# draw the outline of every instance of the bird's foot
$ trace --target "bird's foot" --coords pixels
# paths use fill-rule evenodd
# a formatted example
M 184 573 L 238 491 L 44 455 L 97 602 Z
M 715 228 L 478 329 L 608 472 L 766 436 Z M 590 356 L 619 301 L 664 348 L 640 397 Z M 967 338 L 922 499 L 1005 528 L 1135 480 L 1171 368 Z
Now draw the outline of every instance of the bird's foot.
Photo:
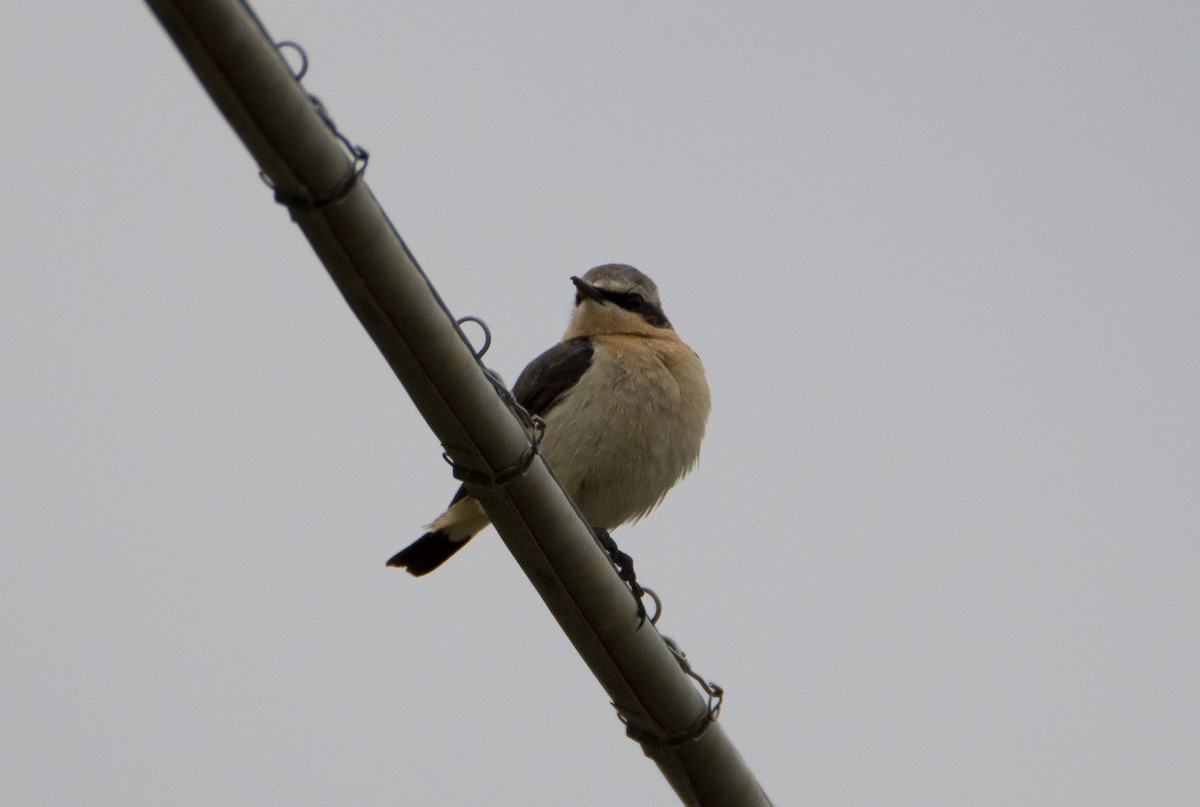
M 601 545 L 616 566 L 620 579 L 628 585 L 633 595 L 636 605 L 636 614 L 639 619 L 639 628 L 646 623 L 648 615 L 643 600 L 646 592 L 637 580 L 633 560 L 630 556 L 619 549 L 616 543 L 607 530 L 598 527 L 593 529 L 596 536 Z

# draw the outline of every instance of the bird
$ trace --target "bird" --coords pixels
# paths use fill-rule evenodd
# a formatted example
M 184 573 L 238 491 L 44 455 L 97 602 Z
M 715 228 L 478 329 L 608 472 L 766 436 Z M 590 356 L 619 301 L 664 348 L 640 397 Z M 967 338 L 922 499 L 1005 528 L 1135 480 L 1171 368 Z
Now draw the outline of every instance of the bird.
M 618 550 L 607 531 L 640 519 L 660 504 L 670 489 L 697 464 L 711 406 L 710 392 L 699 356 L 679 338 L 664 312 L 656 283 L 638 269 L 624 264 L 604 264 L 571 279 L 575 289 L 574 308 L 562 340 L 533 360 L 520 374 L 511 392 L 519 405 L 545 422 L 540 451 L 638 597 L 639 613 L 644 614 L 630 558 Z M 426 532 L 386 563 L 419 577 L 434 571 L 491 523 L 482 506 L 461 486 L 446 510 L 425 527 Z

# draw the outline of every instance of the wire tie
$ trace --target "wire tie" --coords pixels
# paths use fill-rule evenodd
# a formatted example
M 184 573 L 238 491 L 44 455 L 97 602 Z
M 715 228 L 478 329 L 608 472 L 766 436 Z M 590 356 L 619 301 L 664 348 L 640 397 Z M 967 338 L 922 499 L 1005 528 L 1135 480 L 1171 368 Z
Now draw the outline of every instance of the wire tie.
M 277 185 L 263 171 L 259 171 L 260 179 L 274 191 L 275 201 L 293 211 L 309 212 L 343 201 L 360 181 L 368 165 L 369 153 L 362 147 L 351 143 L 347 137 L 341 133 L 321 102 L 316 96 L 306 92 L 306 96 L 327 127 L 339 141 L 352 161 L 347 174 L 329 191 L 313 195 L 285 189 Z M 309 65 L 307 54 L 299 44 L 291 41 L 276 43 L 275 48 L 298 84 L 307 73 Z M 293 50 L 301 57 L 301 67 L 295 71 L 282 52 L 285 48 Z

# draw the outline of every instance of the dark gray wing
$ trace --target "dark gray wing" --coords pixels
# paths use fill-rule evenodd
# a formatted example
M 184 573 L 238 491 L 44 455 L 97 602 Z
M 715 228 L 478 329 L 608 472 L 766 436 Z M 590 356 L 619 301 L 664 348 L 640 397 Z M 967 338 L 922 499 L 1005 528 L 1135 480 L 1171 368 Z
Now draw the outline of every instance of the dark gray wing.
M 544 414 L 570 389 L 574 386 L 591 364 L 594 352 L 594 348 L 589 337 L 581 336 L 561 342 L 534 359 L 521 373 L 513 388 L 514 398 L 532 415 Z
M 591 363 L 594 351 L 589 337 L 581 336 L 559 343 L 536 358 L 522 371 L 513 388 L 513 394 L 518 403 L 532 415 L 542 414 L 549 410 L 565 392 L 575 385 Z M 451 506 L 467 496 L 465 486 L 460 486 L 451 501 Z M 400 559 L 399 553 L 392 561 Z

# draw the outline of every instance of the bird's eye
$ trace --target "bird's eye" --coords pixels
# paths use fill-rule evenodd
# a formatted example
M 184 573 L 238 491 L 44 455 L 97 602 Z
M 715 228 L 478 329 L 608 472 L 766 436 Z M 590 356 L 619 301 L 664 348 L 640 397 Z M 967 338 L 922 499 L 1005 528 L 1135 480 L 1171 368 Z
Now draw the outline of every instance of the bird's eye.
M 644 303 L 643 297 L 639 294 L 635 293 L 630 293 L 627 298 L 630 309 L 639 309 L 643 307 Z

